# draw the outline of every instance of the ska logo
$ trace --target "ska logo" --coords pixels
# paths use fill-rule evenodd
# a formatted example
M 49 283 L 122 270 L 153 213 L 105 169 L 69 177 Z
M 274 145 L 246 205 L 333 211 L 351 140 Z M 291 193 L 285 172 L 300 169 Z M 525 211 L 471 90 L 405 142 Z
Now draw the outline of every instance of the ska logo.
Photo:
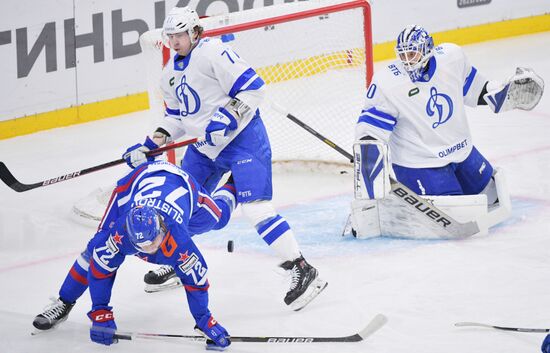
M 430 90 L 430 96 L 427 103 L 426 108 L 426 112 L 428 116 L 432 117 L 437 114 L 437 121 L 432 124 L 433 129 L 437 128 L 438 126 L 447 122 L 451 117 L 453 113 L 453 103 L 451 99 L 448 95 L 442 93 L 438 93 L 437 89 L 433 86 Z
M 177 98 L 180 103 L 180 108 L 181 116 L 184 117 L 197 113 L 200 108 L 201 104 L 200 98 L 198 94 L 192 87 L 187 84 L 186 79 L 186 75 L 182 75 L 180 83 L 176 88 L 176 94 Z

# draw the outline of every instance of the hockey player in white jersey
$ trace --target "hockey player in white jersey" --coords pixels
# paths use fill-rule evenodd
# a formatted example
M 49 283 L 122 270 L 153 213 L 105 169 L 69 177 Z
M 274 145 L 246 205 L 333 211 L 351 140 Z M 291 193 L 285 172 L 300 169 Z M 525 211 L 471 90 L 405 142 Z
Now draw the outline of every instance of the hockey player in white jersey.
M 258 108 L 264 97 L 264 82 L 251 67 L 228 46 L 219 39 L 200 37 L 203 31 L 196 12 L 186 7 L 180 8 L 176 7 L 167 15 L 163 27 L 163 40 L 177 53 L 168 63 L 163 71 L 161 86 L 166 107 L 165 116 L 152 136 L 146 138 L 146 142 L 130 147 L 124 156 L 130 166 L 135 167 L 145 160 L 144 152 L 184 136 L 191 137 L 205 136 L 205 140 L 188 148 L 182 161 L 182 167 L 189 171 L 207 190 L 213 190 L 226 172 L 231 171 L 237 191 L 237 197 L 244 214 L 263 239 L 283 261 L 280 266 L 291 274 L 291 286 L 283 301 L 295 310 L 300 310 L 319 294 L 326 286 L 327 282 L 319 278 L 317 270 L 304 260 L 289 224 L 275 209 L 272 203 L 272 179 L 270 143 Z M 162 267 L 145 275 L 146 291 L 155 291 L 178 284 L 172 268 Z
M 398 35 L 396 47 L 397 60 L 376 72 L 366 94 L 366 102 L 356 125 L 356 141 L 354 148 L 356 159 L 356 197 L 352 204 L 351 220 L 355 235 L 359 237 L 372 237 L 388 231 L 380 228 L 378 202 L 388 198 L 390 190 L 390 173 L 394 173 L 397 180 L 419 195 L 486 195 L 488 207 L 497 206 L 510 196 L 505 193 L 502 171 L 493 168 L 489 161 L 474 147 L 464 106 L 488 105 L 496 113 L 516 108 L 530 110 L 536 106 L 542 95 L 544 83 L 531 69 L 518 68 L 515 75 L 503 82 L 488 80 L 469 63 L 462 49 L 455 44 L 445 43 L 435 47 L 431 36 L 420 26 L 412 25 L 407 27 Z

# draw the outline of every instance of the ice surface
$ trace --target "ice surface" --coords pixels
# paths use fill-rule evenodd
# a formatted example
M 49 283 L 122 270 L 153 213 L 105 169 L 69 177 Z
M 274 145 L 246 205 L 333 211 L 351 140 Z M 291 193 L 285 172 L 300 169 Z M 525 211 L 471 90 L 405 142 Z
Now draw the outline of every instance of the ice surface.
M 340 237 L 352 192 L 352 176 L 338 173 L 281 172 L 274 175 L 276 203 L 295 231 L 305 256 L 329 283 L 328 288 L 309 306 L 297 313 L 289 310 L 282 301 L 288 282 L 275 271 L 278 260 L 238 214 L 226 229 L 196 238 L 209 264 L 211 308 L 215 316 L 233 335 L 347 335 L 359 331 L 376 313 L 383 313 L 390 319 L 387 325 L 363 343 L 297 345 L 233 344 L 230 352 L 342 352 L 503 353 L 538 352 L 544 334 L 512 333 L 479 328 L 457 328 L 452 325 L 459 321 L 476 321 L 505 326 L 550 327 L 550 139 L 550 99 L 547 91 L 537 108 L 531 112 L 515 111 L 496 116 L 485 107 L 468 110 L 475 144 L 490 161 L 506 170 L 514 208 L 512 218 L 504 224 L 491 230 L 488 236 L 459 241 L 419 241 L 385 238 L 361 241 Z M 95 188 L 112 182 L 126 171 L 124 165 L 69 181 L 19 194 L 0 184 L 0 352 L 103 352 L 104 348 L 91 342 L 88 337 L 89 321 L 85 315 L 91 304 L 87 292 L 80 300 L 65 323 L 52 332 L 31 337 L 32 320 L 56 293 L 69 268 L 94 231 L 73 221 L 69 214 L 73 203 Z M 126 147 L 141 140 L 150 129 L 150 118 L 145 111 L 123 117 L 58 129 L 0 141 L 0 158 L 22 182 L 32 183 L 118 158 Z M 144 293 L 142 277 L 152 266 L 130 257 L 118 273 L 112 300 L 119 330 L 127 331 L 192 334 L 193 322 L 188 310 L 183 289 L 153 294 Z M 517 66 L 532 67 L 550 84 L 549 50 L 549 32 L 468 46 L 464 48 L 471 62 L 490 79 L 505 78 L 512 74 Z M 138 340 L 121 342 L 108 350 L 115 352 L 203 352 L 203 345 L 175 340 L 169 341 Z M 230 239 L 235 241 L 235 252 L 228 253 L 225 246 Z

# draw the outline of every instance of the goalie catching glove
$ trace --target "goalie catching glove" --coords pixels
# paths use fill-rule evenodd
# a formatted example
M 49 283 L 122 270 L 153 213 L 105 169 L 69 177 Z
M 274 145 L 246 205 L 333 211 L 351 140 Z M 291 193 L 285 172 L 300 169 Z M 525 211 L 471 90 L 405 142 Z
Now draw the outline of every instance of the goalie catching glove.
M 531 110 L 537 105 L 541 98 L 544 90 L 544 80 L 531 69 L 518 67 L 515 74 L 503 84 L 496 84 L 490 81 L 487 85 L 487 92 L 483 97 L 492 110 L 496 113 L 513 109 Z

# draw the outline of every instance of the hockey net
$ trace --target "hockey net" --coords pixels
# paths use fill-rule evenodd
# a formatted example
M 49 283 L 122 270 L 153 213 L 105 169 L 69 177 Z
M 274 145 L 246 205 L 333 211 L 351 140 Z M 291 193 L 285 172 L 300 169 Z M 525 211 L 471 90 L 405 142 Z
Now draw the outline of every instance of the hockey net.
M 285 114 L 290 113 L 342 148 L 351 151 L 354 135 L 354 127 L 364 102 L 364 92 L 372 74 L 372 45 L 370 7 L 367 1 L 310 0 L 306 2 L 299 2 L 254 9 L 201 19 L 205 36 L 218 38 L 227 43 L 256 70 L 266 83 L 266 102 L 260 108 L 270 139 L 274 163 L 289 161 L 323 162 L 344 164 L 348 162 L 346 158 L 288 119 Z M 140 39 L 144 58 L 149 68 L 148 74 L 150 105 L 157 116 L 162 116 L 164 107 L 158 86 L 162 68 L 174 53 L 162 44 L 161 29 L 145 32 Z

